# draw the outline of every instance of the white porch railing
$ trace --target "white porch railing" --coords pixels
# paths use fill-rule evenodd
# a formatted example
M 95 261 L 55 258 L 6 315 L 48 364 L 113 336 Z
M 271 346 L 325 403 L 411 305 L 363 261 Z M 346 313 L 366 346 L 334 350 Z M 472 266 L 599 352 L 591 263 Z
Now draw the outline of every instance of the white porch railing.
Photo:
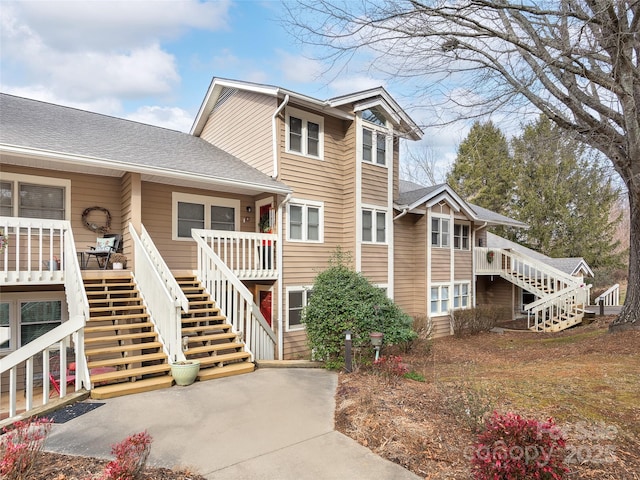
M 192 234 L 198 245 L 197 261 L 198 265 L 198 275 L 203 284 L 231 325 L 234 332 L 242 332 L 246 350 L 252 354 L 252 360 L 273 360 L 275 355 L 276 335 L 266 321 L 254 301 L 252 295 L 248 289 L 218 255 L 207 240 L 213 237 L 211 231 L 193 229 Z
M 70 222 L 41 219 L 0 217 L 0 228 L 8 238 L 9 244 L 2 256 L 2 279 L 5 284 L 30 283 L 64 283 L 69 320 L 8 355 L 0 360 L 0 376 L 9 372 L 8 391 L 0 391 L 4 403 L 5 394 L 9 397 L 7 423 L 18 415 L 18 385 L 24 389 L 24 408 L 26 412 L 36 407 L 34 398 L 40 393 L 42 405 L 49 404 L 51 391 L 50 373 L 59 385 L 59 398 L 67 395 L 68 366 L 67 350 L 72 344 L 75 364 L 75 391 L 85 388 L 90 389 L 89 374 L 84 353 L 84 327 L 89 314 L 89 306 L 81 274 Z M 52 363 L 60 366 L 59 371 L 53 372 L 50 367 Z M 44 262 L 49 262 L 46 270 Z
M 188 313 L 189 309 L 189 302 L 157 249 L 145 228 L 142 225 L 140 237 L 130 223 L 129 229 L 134 245 L 135 270 L 136 282 L 150 314 L 151 319 L 164 345 L 164 349 L 171 362 L 185 360 L 181 340 L 181 309 Z
M 604 305 L 605 306 L 618 306 L 620 303 L 620 284 L 615 284 L 595 299 L 594 300 L 594 305 L 599 305 L 602 300 Z
M 528 314 L 528 329 L 534 328 L 539 331 L 553 331 L 553 322 L 570 322 L 572 315 L 576 323 L 581 319 L 584 312 L 584 308 L 588 302 L 590 285 L 586 285 L 579 287 L 571 286 L 529 304 L 524 307 Z
M 270 234 L 211 230 L 198 230 L 198 234 L 234 274 L 241 280 L 272 279 L 277 279 L 276 251 L 275 244 L 277 238 L 277 234 Z
M 66 265 L 65 260 L 64 233 L 70 230 L 70 225 L 67 221 L 16 217 L 0 217 L 0 231 L 9 243 L 0 255 L 0 279 L 4 285 L 58 283 L 63 283 L 63 269 Z

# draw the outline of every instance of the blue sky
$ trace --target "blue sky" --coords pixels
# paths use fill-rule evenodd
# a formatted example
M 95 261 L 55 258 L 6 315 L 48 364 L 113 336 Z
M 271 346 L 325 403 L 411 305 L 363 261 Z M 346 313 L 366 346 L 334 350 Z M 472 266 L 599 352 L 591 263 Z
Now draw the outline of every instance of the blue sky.
M 403 96 L 401 86 L 357 72 L 335 78 L 322 75 L 326 68 L 319 62 L 309 58 L 313 53 L 294 39 L 282 24 L 283 6 L 280 1 L 249 0 L 185 1 L 160 0 L 102 1 L 0 1 L 0 88 L 3 92 L 144 122 L 184 131 L 188 131 L 213 76 L 277 85 L 321 99 L 382 85 L 407 109 L 412 100 Z M 443 167 L 454 159 L 456 146 L 467 132 L 466 124 L 439 130 L 426 130 L 424 144 L 429 146 Z M 419 124 L 425 120 L 413 117 Z

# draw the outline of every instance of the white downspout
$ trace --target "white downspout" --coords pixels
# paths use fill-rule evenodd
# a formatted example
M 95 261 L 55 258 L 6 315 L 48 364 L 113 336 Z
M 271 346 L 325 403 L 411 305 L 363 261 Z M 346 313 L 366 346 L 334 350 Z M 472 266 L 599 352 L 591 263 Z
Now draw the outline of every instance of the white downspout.
M 292 198 L 292 193 L 288 193 L 284 200 L 278 205 L 277 222 L 277 253 L 278 277 L 277 276 L 278 287 L 278 359 L 283 361 L 283 331 L 284 327 L 283 312 L 283 304 L 284 297 L 283 293 L 284 289 L 283 280 L 283 208 Z
M 402 212 L 395 217 L 394 216 L 393 221 L 395 221 L 404 216 L 407 214 L 409 209 L 407 208 L 403 208 Z
M 278 167 L 278 143 L 277 120 L 278 116 L 286 106 L 289 101 L 289 95 L 287 94 L 284 99 L 282 103 L 278 107 L 274 113 L 272 117 L 272 138 L 273 160 L 273 178 L 277 179 L 279 174 Z

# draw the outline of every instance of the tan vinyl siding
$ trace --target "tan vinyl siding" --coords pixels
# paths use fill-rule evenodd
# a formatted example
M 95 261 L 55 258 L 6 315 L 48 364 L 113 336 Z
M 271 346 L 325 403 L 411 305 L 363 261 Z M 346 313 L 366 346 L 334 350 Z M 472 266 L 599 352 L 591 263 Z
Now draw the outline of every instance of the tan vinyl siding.
M 249 221 L 245 223 L 240 222 L 240 230 L 245 231 L 254 231 L 255 225 L 255 220 L 253 216 L 254 201 L 253 197 L 238 196 L 198 189 L 191 189 L 148 182 L 142 182 L 142 222 L 170 269 L 192 269 L 196 268 L 197 252 L 195 241 L 189 240 L 172 240 L 172 192 L 177 192 L 212 197 L 232 198 L 241 200 L 240 213 L 241 218 L 249 215 Z M 252 214 L 246 212 L 246 206 L 252 206 Z
M 388 284 L 388 264 L 387 259 L 388 245 L 374 245 L 364 244 L 362 247 L 362 253 L 361 270 L 364 276 L 371 282 L 375 284 Z
M 400 144 L 399 137 L 394 136 L 393 141 L 393 198 L 397 199 L 399 195 L 399 172 Z
M 272 125 L 272 117 L 277 107 L 275 98 L 255 93 L 243 91 L 238 91 L 211 113 L 200 136 L 210 143 L 230 153 L 269 176 L 273 174 Z
M 426 216 L 420 215 L 407 214 L 394 222 L 395 250 L 395 267 L 394 271 L 395 291 L 394 300 L 405 312 L 412 316 L 425 315 L 427 311 L 426 296 Z
M 450 316 L 439 316 L 432 318 L 433 328 L 433 337 L 436 338 L 451 335 L 450 320 Z
M 490 305 L 511 308 L 514 312 L 518 301 L 517 288 L 512 284 L 506 280 L 496 276 L 477 276 L 476 291 L 477 305 Z
M 87 207 L 99 206 L 108 209 L 111 216 L 111 233 L 122 233 L 121 196 L 121 180 L 117 177 L 110 177 L 78 173 L 57 171 L 24 167 L 2 164 L 2 172 L 62 179 L 67 179 L 71 181 L 71 210 L 68 218 L 70 219 L 77 250 L 83 251 L 96 244 L 96 239 L 102 235 L 83 227 L 82 214 Z M 97 222 L 101 222 L 103 217 L 99 213 L 95 213 Z
M 356 180 L 356 129 L 355 122 L 345 122 L 341 122 L 346 128 L 341 162 L 343 175 L 343 185 L 342 206 L 344 214 L 342 247 L 346 250 L 355 251 L 355 244 L 356 234 L 355 230 Z
M 130 269 L 133 264 L 133 242 L 130 235 L 128 225 L 131 223 L 138 233 L 140 233 L 141 215 L 141 178 L 140 174 L 128 173 L 124 174 L 121 180 L 122 204 L 123 246 L 123 251 L 129 252 L 128 264 Z
M 285 359 L 311 359 L 311 353 L 308 346 L 306 331 L 304 330 L 297 330 L 297 331 L 284 332 L 284 340 L 283 353 Z
M 454 280 L 469 280 L 473 277 L 472 260 L 473 257 L 471 251 L 458 250 L 454 250 Z
M 475 246 L 481 246 L 486 247 L 487 245 L 487 232 L 486 228 L 481 229 L 475 233 Z
M 363 162 L 362 165 L 362 203 L 371 205 L 386 206 L 388 202 L 387 198 L 388 190 L 388 184 L 387 180 L 389 172 L 388 168 Z
M 451 258 L 451 250 L 448 248 L 432 248 L 431 253 L 431 262 L 430 266 L 431 270 L 431 278 L 432 282 L 445 282 L 451 280 L 451 266 L 450 262 Z

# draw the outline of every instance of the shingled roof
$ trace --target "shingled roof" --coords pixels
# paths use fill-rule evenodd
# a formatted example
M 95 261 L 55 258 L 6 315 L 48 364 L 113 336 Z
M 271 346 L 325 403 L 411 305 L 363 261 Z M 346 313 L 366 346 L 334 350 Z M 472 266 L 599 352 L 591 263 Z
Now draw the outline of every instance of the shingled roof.
M 51 154 L 53 158 L 72 157 L 77 163 L 88 165 L 95 164 L 125 171 L 145 171 L 167 177 L 182 175 L 197 175 L 200 179 L 213 183 L 237 184 L 246 188 L 278 193 L 287 193 L 291 190 L 282 183 L 248 165 L 239 159 L 199 138 L 188 134 L 168 129 L 82 110 L 0 93 L 0 150 L 4 152 Z

